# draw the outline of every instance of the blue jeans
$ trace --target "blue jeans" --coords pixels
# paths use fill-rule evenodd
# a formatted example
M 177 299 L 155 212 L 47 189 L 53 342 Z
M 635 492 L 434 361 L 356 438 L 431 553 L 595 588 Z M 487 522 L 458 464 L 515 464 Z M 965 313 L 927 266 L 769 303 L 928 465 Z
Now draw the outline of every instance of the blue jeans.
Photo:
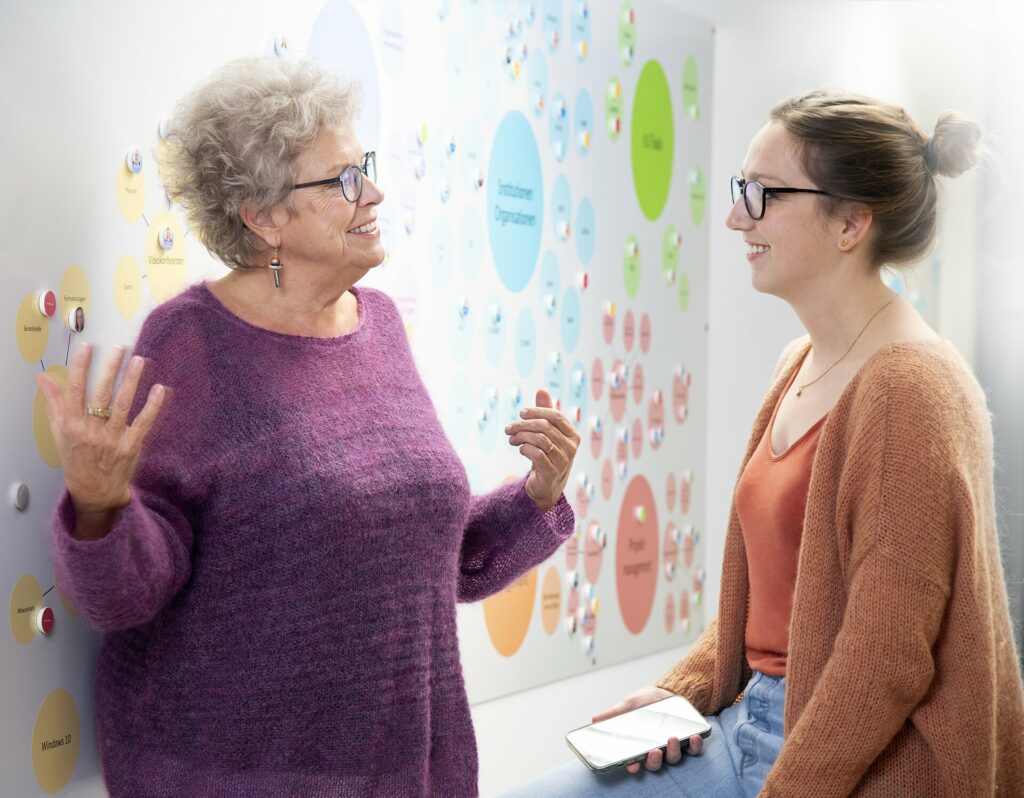
M 629 774 L 624 767 L 607 774 L 594 773 L 578 761 L 571 762 L 504 794 L 504 798 L 660 798 L 668 796 L 690 798 L 718 797 L 723 798 L 752 797 L 757 795 L 782 747 L 785 688 L 785 678 L 755 672 L 747 686 L 742 701 L 708 718 L 713 733 L 704 741 L 702 753 L 695 757 L 684 754 L 680 763 L 674 766 L 665 765 L 655 774 L 642 769 L 639 774 Z

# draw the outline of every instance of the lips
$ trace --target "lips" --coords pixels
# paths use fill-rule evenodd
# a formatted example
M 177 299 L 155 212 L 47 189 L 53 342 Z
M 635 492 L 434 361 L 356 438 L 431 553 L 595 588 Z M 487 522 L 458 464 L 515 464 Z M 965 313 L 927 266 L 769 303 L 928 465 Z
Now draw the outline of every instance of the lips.
M 378 228 L 376 220 L 372 220 L 364 224 L 346 231 L 348 233 L 364 234 L 376 232 Z

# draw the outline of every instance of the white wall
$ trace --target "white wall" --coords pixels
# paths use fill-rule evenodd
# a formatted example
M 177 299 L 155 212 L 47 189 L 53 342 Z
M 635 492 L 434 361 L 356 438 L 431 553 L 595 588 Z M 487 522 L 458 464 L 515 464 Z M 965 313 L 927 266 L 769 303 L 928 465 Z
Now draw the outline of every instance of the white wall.
M 821 86 L 842 87 L 901 104 L 928 133 L 941 110 L 956 108 L 987 124 L 986 86 L 990 80 L 1019 88 L 1022 75 L 991 74 L 984 45 L 990 31 L 1007 25 L 1008 5 L 880 1 L 722 2 L 714 0 L 675 0 L 670 4 L 716 25 L 709 215 L 711 225 L 708 465 L 706 479 L 708 607 L 717 606 L 723 538 L 732 489 L 752 421 L 781 347 L 803 332 L 796 318 L 782 301 L 752 292 L 740 238 L 723 227 L 729 204 L 727 178 L 738 172 L 749 142 L 775 103 L 797 92 Z M 489 796 L 571 759 L 562 734 L 632 689 L 655 679 L 672 660 L 663 654 L 603 670 L 565 682 L 476 706 L 473 713 L 480 747 L 482 795 Z M 975 227 L 960 220 L 974 220 L 978 177 L 950 181 L 945 197 L 947 227 L 937 255 L 943 267 L 934 322 L 972 363 L 975 359 Z

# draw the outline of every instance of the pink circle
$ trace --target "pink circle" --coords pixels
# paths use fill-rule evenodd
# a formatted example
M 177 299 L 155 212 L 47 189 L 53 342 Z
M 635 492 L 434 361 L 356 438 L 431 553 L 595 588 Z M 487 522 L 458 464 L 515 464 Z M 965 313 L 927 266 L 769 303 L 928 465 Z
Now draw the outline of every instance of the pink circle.
M 656 449 L 660 448 L 660 435 L 655 437 L 654 432 L 664 433 L 664 406 L 661 400 L 661 390 L 654 392 L 648 406 L 648 429 L 652 432 L 651 443 L 652 449 Z M 673 483 L 672 500 L 674 504 L 675 492 Z M 674 482 L 674 476 L 670 481 Z
M 683 514 L 688 514 L 690 509 L 691 501 L 691 479 L 684 475 L 680 483 L 680 509 Z
M 617 422 L 621 421 L 626 412 L 626 402 L 627 388 L 625 380 L 621 377 L 624 364 L 621 360 L 616 360 L 612 368 L 613 375 L 610 375 L 609 384 L 610 407 L 613 419 Z M 616 378 L 619 385 L 616 386 Z
M 639 459 L 642 453 L 643 439 L 643 426 L 640 419 L 635 419 L 633 425 L 631 436 L 632 455 L 634 459 Z
M 592 395 L 595 400 L 600 400 L 602 395 L 604 384 L 604 372 L 603 365 L 600 359 L 595 358 L 592 368 L 591 379 Z
M 574 532 L 568 539 L 565 545 L 567 570 L 572 571 L 576 569 L 579 548 L 578 539 L 578 533 Z
M 666 483 L 666 492 L 667 508 L 670 512 L 674 511 L 676 498 L 676 484 L 674 475 L 669 474 Z
M 694 562 L 695 548 L 695 533 L 692 525 L 687 524 L 684 528 L 683 545 L 683 553 L 684 563 L 687 569 L 691 568 Z
M 577 517 L 587 517 L 589 506 L 589 496 L 583 485 L 578 484 L 575 497 L 575 501 L 574 512 Z
M 590 437 L 592 455 L 596 460 L 600 457 L 603 445 L 603 441 L 604 435 L 603 430 L 597 431 L 592 428 L 591 426 Z
M 645 312 L 641 318 L 640 327 L 640 347 L 642 352 L 646 354 L 650 348 L 651 338 L 651 321 L 648 313 Z
M 609 344 L 613 342 L 615 326 L 614 316 L 608 312 L 607 308 L 603 311 L 602 318 L 602 331 L 605 342 Z
M 600 573 L 603 556 L 603 549 L 595 537 L 595 533 L 599 527 L 596 521 L 592 521 L 586 526 L 584 552 L 584 571 L 587 581 L 593 584 L 597 582 Z
M 632 350 L 635 338 L 635 323 L 634 316 L 631 310 L 625 314 L 623 325 L 624 344 L 627 352 Z
M 666 529 L 663 540 L 663 563 L 665 567 L 664 571 L 668 580 L 672 579 L 672 574 L 678 566 L 678 545 L 676 541 L 677 528 L 674 523 L 669 523 Z
M 645 383 L 642 365 L 637 364 L 633 367 L 631 375 L 632 391 L 634 402 L 638 404 L 642 401 Z
M 584 614 L 582 628 L 583 634 L 585 635 L 594 636 L 596 629 L 596 614 L 590 612 L 588 607 Z
M 668 633 L 673 633 L 675 622 L 675 602 L 672 594 L 668 594 L 666 598 L 665 611 L 665 617 L 666 629 Z
M 680 618 L 683 622 L 689 619 L 690 611 L 690 604 L 688 592 L 684 590 L 680 596 Z
M 686 419 L 688 412 L 689 391 L 690 383 L 690 373 L 684 371 L 682 377 L 678 374 L 675 376 L 673 384 L 673 407 L 675 415 L 677 421 L 681 423 Z
M 620 439 L 616 443 L 615 458 L 616 456 L 616 463 L 624 463 L 628 462 L 628 444 Z
M 575 630 L 576 618 L 579 608 L 579 591 L 574 588 L 568 591 L 567 607 L 566 614 L 567 618 L 572 619 L 573 627 Z
M 656 503 L 649 482 L 642 476 L 635 476 L 626 488 L 616 529 L 616 580 L 618 603 L 626 627 L 633 635 L 642 632 L 649 619 L 654 600 L 659 561 L 658 552 L 658 524 Z M 637 511 L 641 506 L 647 512 L 642 521 Z
M 692 591 L 695 597 L 699 597 L 702 592 L 703 586 L 703 580 L 699 572 L 700 570 L 699 568 L 698 573 L 694 574 L 693 578 L 693 582 Z
M 602 467 L 601 482 L 601 490 L 603 498 L 607 501 L 611 497 L 614 485 L 614 471 L 612 463 L 610 459 L 606 459 Z

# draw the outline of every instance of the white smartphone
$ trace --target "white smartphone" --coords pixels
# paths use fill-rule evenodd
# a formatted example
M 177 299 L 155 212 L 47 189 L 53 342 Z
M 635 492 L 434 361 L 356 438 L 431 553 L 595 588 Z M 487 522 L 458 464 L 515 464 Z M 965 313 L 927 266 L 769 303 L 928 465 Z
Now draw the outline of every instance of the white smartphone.
M 679 738 L 684 748 L 689 737 L 697 734 L 706 739 L 711 733 L 711 728 L 707 721 L 690 702 L 680 696 L 671 696 L 607 719 L 572 730 L 565 735 L 569 746 L 588 768 L 595 771 L 605 771 L 644 760 L 650 750 L 657 748 L 664 750 L 670 737 Z

